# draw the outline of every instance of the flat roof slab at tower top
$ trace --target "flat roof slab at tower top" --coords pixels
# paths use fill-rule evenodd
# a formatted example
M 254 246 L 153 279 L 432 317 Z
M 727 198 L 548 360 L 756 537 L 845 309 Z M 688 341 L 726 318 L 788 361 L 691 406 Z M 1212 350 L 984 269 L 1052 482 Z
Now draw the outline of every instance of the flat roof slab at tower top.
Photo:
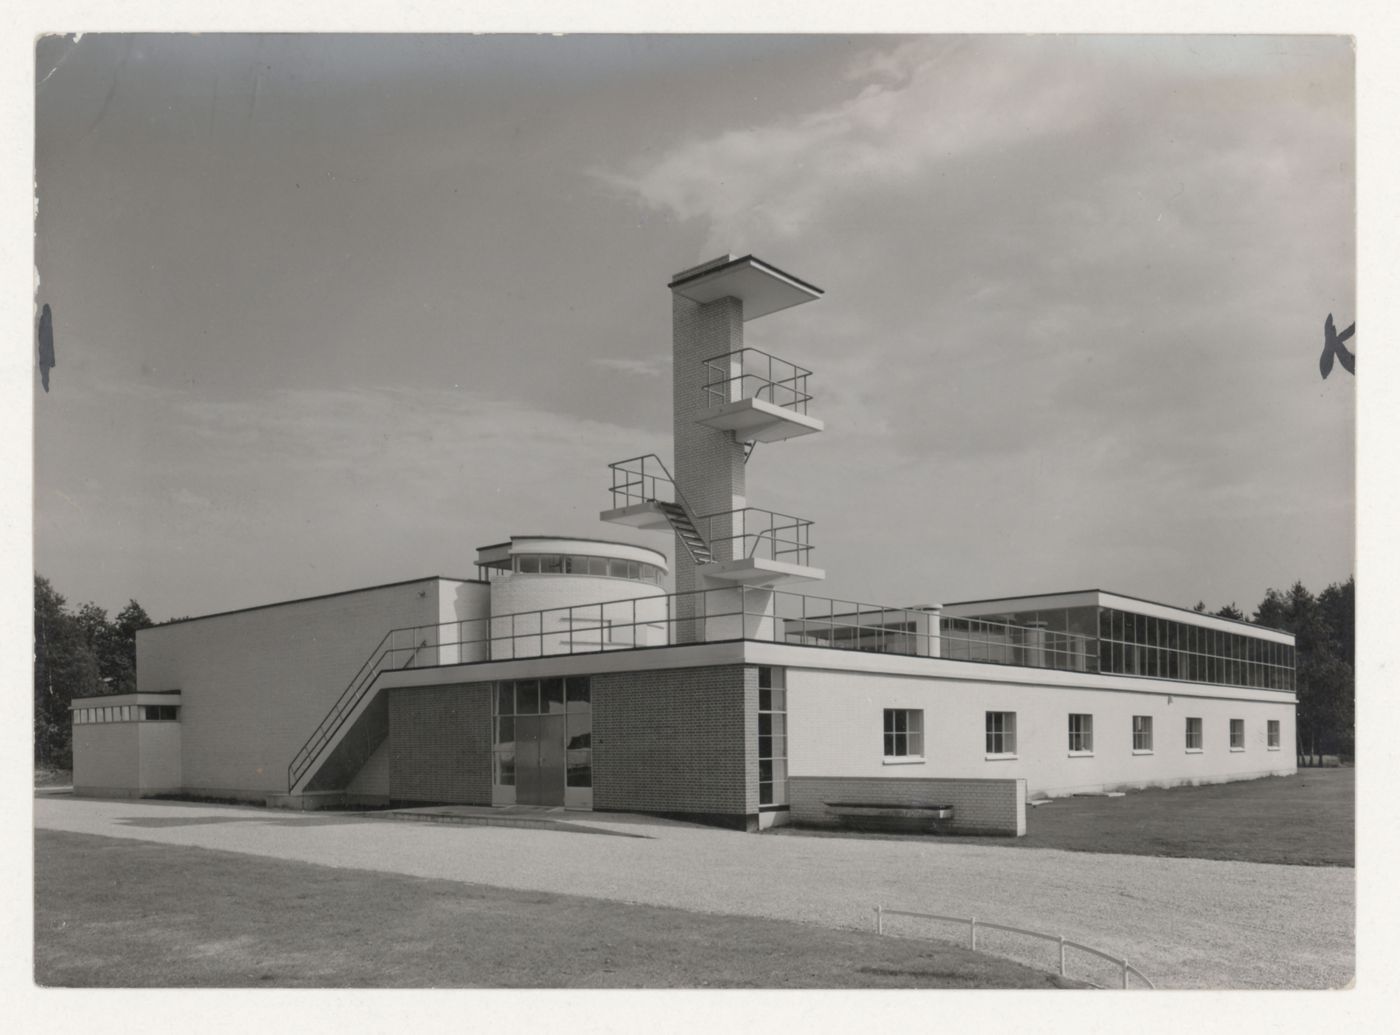
M 705 304 L 724 297 L 733 297 L 743 301 L 743 318 L 745 322 L 787 308 L 822 297 L 824 291 L 749 255 L 717 265 L 708 264 L 677 275 L 668 286 L 677 294 L 694 302 Z

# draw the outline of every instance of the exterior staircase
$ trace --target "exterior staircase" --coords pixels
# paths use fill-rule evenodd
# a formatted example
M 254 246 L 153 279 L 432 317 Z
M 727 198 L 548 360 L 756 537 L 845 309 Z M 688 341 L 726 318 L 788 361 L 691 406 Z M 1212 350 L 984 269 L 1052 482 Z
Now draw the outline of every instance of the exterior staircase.
M 656 506 L 665 516 L 678 537 L 696 564 L 705 564 L 713 562 L 714 558 L 710 547 L 698 531 L 684 507 L 676 502 L 654 501 Z

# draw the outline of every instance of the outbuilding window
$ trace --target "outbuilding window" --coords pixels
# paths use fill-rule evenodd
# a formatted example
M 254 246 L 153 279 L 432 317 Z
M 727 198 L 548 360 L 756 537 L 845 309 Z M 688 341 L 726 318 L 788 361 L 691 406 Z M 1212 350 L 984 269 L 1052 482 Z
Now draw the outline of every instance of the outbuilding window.
M 1233 751 L 1241 751 L 1245 750 L 1245 742 L 1244 719 L 1230 719 L 1230 749 Z
M 1278 750 L 1280 746 L 1280 724 L 1279 720 L 1268 720 L 1267 725 L 1267 746 L 1269 750 Z
M 1185 722 L 1185 749 L 1190 752 L 1200 752 L 1203 747 L 1203 725 L 1201 717 L 1186 717 Z
M 1153 720 L 1151 716 L 1133 716 L 1133 752 L 1148 753 L 1153 751 Z
M 1017 751 L 1016 740 L 1016 712 L 998 712 L 986 711 L 986 752 L 988 756 L 1015 756 Z
M 910 709 L 884 709 L 884 755 L 886 759 L 909 760 L 922 759 L 924 753 L 923 742 L 923 711 Z
M 1073 714 L 1068 715 L 1068 749 L 1071 754 L 1093 754 L 1093 716 L 1089 714 Z

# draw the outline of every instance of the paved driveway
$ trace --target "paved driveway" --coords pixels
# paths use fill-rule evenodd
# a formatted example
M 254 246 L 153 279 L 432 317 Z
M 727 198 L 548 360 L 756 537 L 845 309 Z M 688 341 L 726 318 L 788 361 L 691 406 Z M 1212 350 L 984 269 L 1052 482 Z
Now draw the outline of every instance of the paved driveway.
M 37 827 L 230 851 L 321 864 L 722 913 L 763 916 L 847 928 L 872 927 L 874 906 L 966 916 L 1062 935 L 1126 958 L 1162 988 L 1315 988 L 1342 986 L 1354 976 L 1354 870 L 1004 848 L 936 842 L 761 836 L 672 823 L 599 818 L 582 820 L 600 829 L 646 837 L 616 837 L 538 830 L 397 822 L 354 814 L 310 814 L 178 803 L 104 801 L 40 795 L 34 803 Z M 1048 970 L 1052 949 L 989 937 L 988 947 Z M 1107 975 L 1084 964 L 1071 964 L 1071 975 L 1102 981 Z

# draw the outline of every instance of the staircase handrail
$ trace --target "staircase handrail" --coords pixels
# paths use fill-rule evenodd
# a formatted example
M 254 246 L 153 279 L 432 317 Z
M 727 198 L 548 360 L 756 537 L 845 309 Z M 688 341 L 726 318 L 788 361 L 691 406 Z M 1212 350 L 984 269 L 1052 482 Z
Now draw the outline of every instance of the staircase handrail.
M 384 660 L 398 651 L 411 649 L 392 646 L 395 634 L 407 631 L 417 632 L 422 626 L 394 628 L 385 634 L 323 718 L 294 755 L 288 766 L 288 790 L 290 794 L 324 746 L 331 741 L 377 677 L 385 668 Z M 418 651 L 428 644 L 426 640 L 412 646 L 409 660 L 405 667 L 416 659 Z
M 693 525 L 697 523 L 696 515 L 676 483 L 668 468 L 657 454 L 651 453 L 608 464 L 609 468 L 616 473 L 627 475 L 635 475 L 642 481 L 636 482 L 624 482 L 620 488 L 617 484 L 615 476 L 612 491 L 616 500 L 616 493 L 632 485 L 642 484 L 642 502 L 672 502 L 680 506 Z M 664 481 L 671 486 L 673 500 L 660 500 L 653 496 L 647 496 L 645 492 L 645 482 L 649 477 L 653 482 Z M 662 472 L 661 476 L 646 473 L 646 463 L 650 459 Z M 641 469 L 637 471 L 628 470 L 625 465 L 637 463 L 641 462 Z

